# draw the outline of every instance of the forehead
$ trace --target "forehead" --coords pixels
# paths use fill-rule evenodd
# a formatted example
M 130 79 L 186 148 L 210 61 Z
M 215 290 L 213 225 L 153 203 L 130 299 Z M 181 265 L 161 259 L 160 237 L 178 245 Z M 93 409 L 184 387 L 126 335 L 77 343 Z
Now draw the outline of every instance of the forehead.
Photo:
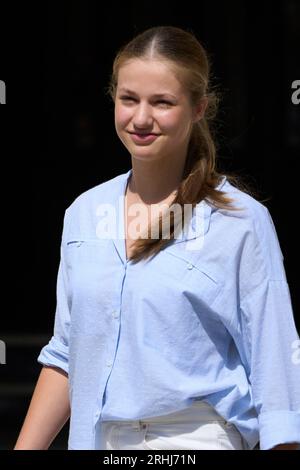
M 183 88 L 175 73 L 174 68 L 168 61 L 149 59 L 132 59 L 120 67 L 118 75 L 118 89 L 122 88 L 131 90 L 139 94 L 159 94 L 168 93 L 179 94 L 183 94 Z

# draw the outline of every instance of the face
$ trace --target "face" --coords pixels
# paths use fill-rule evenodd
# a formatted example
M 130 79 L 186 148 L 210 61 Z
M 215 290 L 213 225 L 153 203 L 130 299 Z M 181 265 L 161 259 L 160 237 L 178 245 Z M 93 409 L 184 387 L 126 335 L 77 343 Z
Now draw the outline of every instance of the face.
M 197 118 L 190 102 L 189 97 L 176 77 L 169 64 L 158 60 L 132 59 L 121 67 L 119 71 L 115 102 L 115 123 L 117 134 L 134 159 L 146 160 L 157 160 L 162 158 L 185 159 L 189 139 L 193 124 Z

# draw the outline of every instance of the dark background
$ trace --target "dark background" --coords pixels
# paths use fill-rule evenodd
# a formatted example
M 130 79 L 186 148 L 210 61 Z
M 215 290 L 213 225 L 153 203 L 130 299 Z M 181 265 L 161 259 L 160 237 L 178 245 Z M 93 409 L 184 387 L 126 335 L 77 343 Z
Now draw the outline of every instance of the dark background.
M 55 289 L 63 215 L 67 206 L 82 192 L 129 169 L 130 158 L 115 134 L 113 123 L 113 106 L 105 91 L 108 84 L 113 58 L 119 47 L 137 33 L 148 27 L 160 25 L 173 25 L 192 30 L 206 48 L 212 61 L 214 82 L 221 90 L 223 98 L 218 117 L 219 159 L 224 169 L 245 176 L 269 209 L 275 223 L 283 254 L 297 325 L 300 330 L 297 262 L 298 248 L 297 224 L 298 208 L 298 162 L 300 147 L 300 107 L 291 102 L 291 83 L 300 78 L 299 56 L 300 30 L 300 0 L 271 1 L 213 0 L 186 1 L 178 3 L 153 0 L 149 2 L 131 1 L 97 2 L 83 1 L 42 2 L 40 6 L 27 4 L 8 12 L 5 6 L 0 6 L 3 14 L 0 41 L 0 79 L 7 83 L 7 105 L 0 107 L 1 124 L 2 258 L 2 293 L 0 339 L 6 342 L 6 365 L 0 365 L 0 449 L 12 448 L 23 420 L 40 367 L 36 360 L 39 351 L 51 336 L 55 306 Z M 67 425 L 52 445 L 53 450 L 66 448 Z

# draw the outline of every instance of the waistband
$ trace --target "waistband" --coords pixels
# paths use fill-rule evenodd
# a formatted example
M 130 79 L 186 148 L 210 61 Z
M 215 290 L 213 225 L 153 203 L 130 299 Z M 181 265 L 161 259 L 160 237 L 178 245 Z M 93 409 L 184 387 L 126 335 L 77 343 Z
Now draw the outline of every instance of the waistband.
M 165 423 L 165 424 L 182 422 L 192 422 L 199 423 L 199 421 L 209 422 L 213 422 L 217 421 L 226 424 L 226 420 L 216 412 L 216 411 L 212 406 L 207 403 L 203 401 L 195 400 L 191 405 L 185 408 L 178 411 L 163 415 L 135 420 L 104 421 L 104 423 L 125 424 L 133 425 L 136 423 L 140 424 L 144 424 Z

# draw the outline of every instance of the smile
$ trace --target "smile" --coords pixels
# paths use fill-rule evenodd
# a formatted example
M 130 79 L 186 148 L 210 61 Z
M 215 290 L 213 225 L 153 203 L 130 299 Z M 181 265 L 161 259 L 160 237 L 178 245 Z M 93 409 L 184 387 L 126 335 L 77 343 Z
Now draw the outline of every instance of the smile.
M 150 133 L 148 134 L 129 133 L 134 143 L 139 144 L 147 144 L 151 143 L 156 140 L 159 136 L 160 135 Z

